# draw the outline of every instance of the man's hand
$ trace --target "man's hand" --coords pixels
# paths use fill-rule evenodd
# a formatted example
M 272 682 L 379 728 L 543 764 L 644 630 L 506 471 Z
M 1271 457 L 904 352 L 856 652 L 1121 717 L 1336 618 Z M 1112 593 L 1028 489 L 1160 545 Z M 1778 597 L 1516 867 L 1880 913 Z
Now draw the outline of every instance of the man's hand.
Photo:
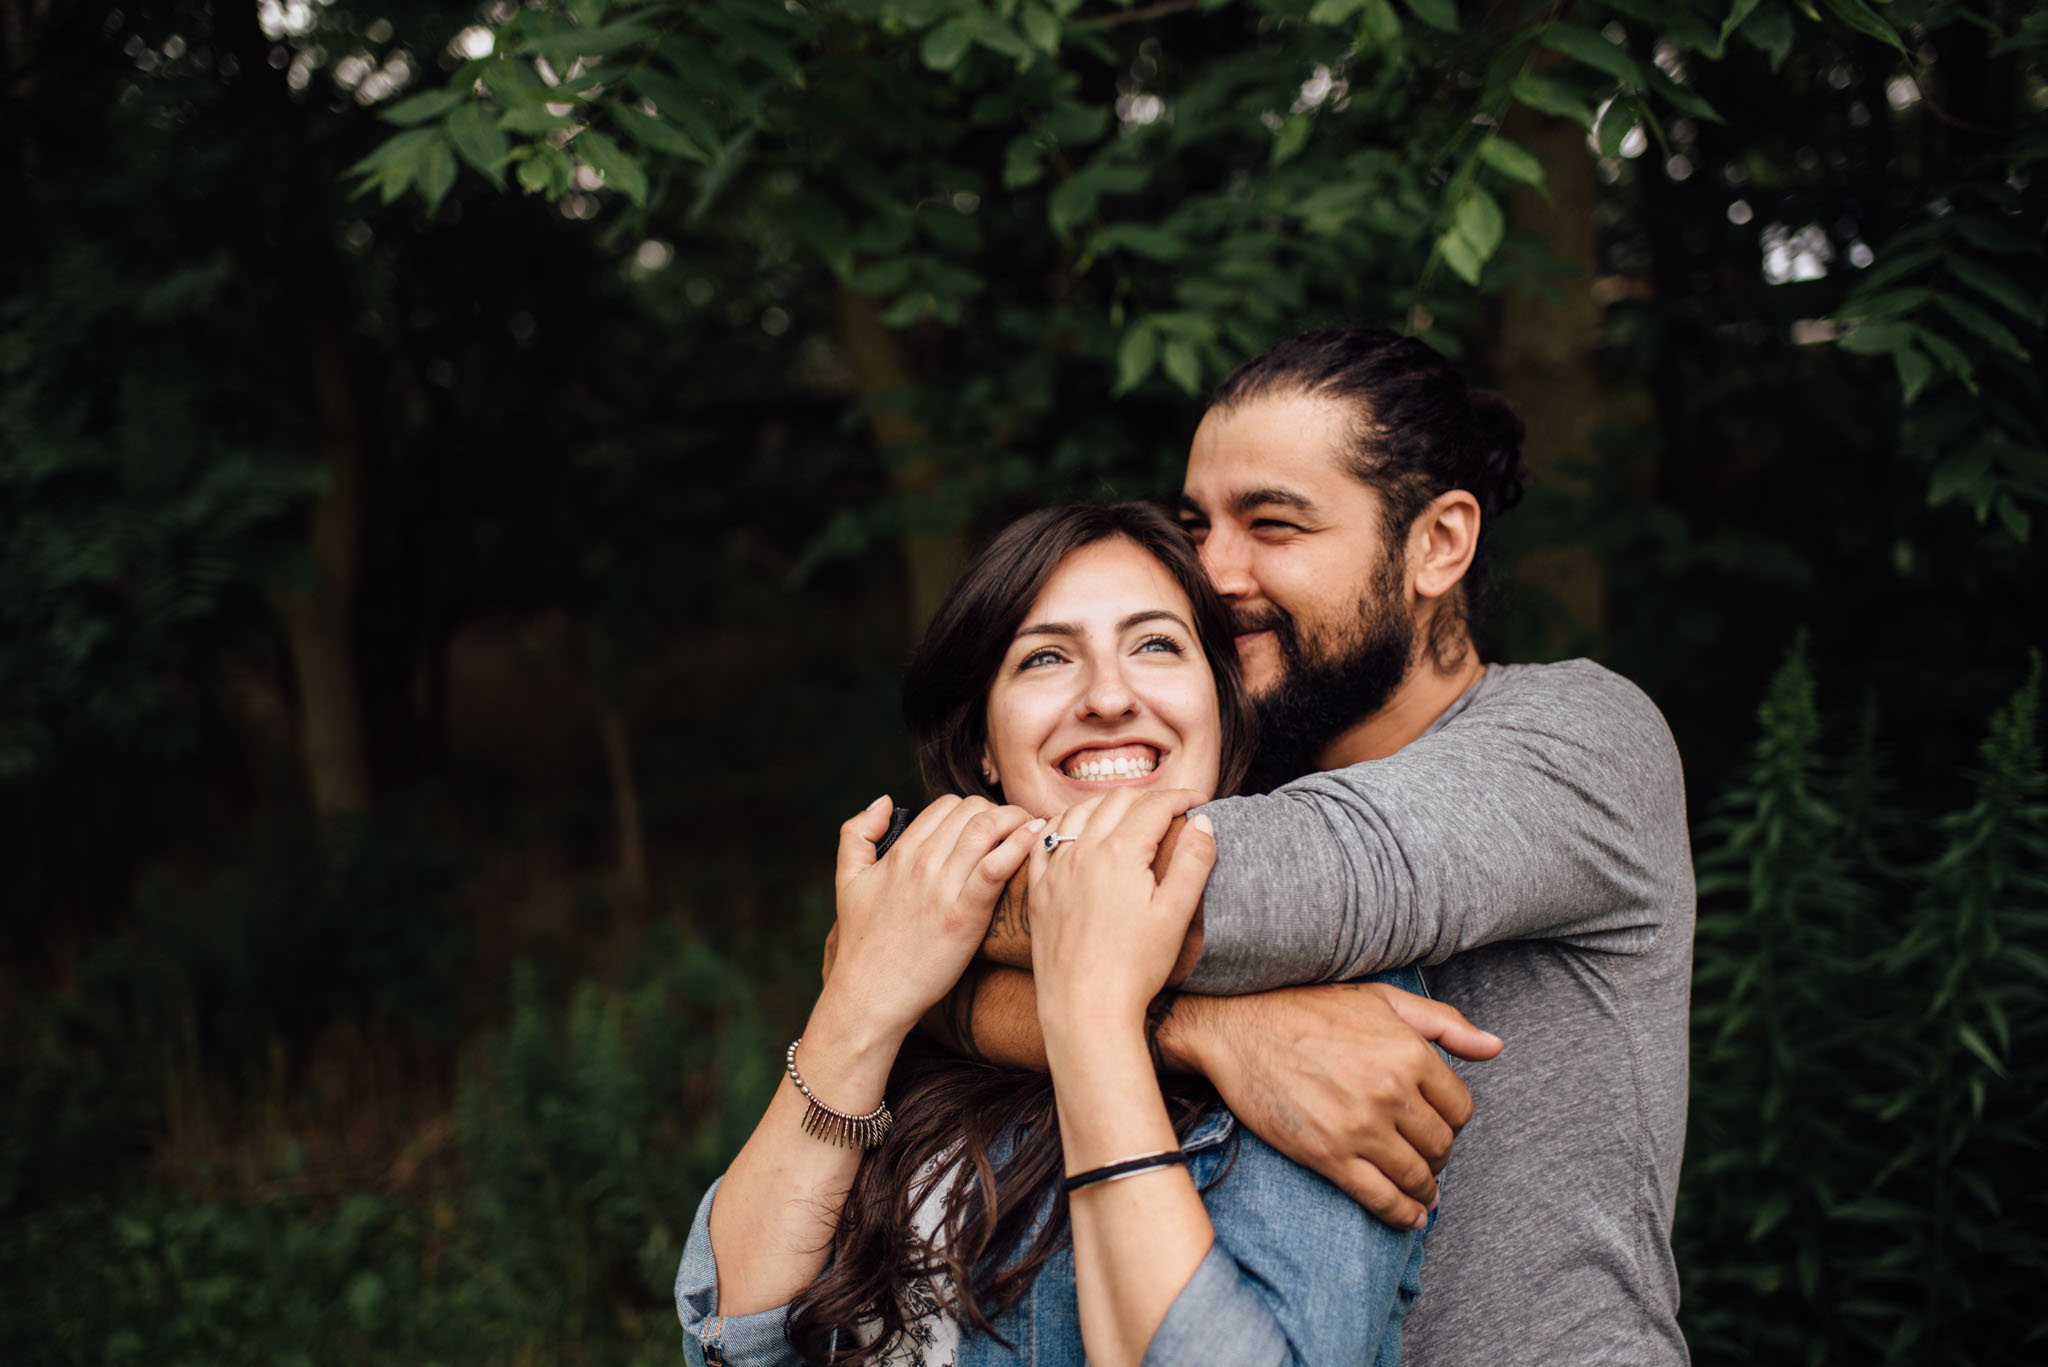
M 1433 1040 L 1461 1058 L 1481 1060 L 1499 1053 L 1503 1041 L 1471 1025 L 1455 1008 L 1382 984 L 1348 984 L 1284 989 L 1238 998 L 1180 997 L 1159 1034 L 1160 1051 L 1170 1066 L 1206 1075 L 1238 1118 L 1278 1151 L 1325 1176 L 1383 1221 L 1398 1228 L 1421 1227 L 1436 1199 L 1436 1176 L 1448 1158 L 1455 1135 L 1472 1116 L 1472 1096 L 1430 1044 Z

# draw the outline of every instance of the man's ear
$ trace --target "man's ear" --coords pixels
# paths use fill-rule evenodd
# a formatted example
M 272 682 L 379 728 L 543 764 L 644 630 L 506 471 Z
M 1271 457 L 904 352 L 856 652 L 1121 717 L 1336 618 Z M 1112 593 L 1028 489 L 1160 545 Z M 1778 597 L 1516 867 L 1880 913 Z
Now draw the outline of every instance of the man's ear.
M 1410 527 L 1409 562 L 1413 570 L 1413 587 L 1418 600 L 1431 601 L 1443 598 L 1461 582 L 1474 558 L 1481 525 L 1481 511 L 1475 496 L 1464 489 L 1453 489 L 1433 499 L 1418 515 Z

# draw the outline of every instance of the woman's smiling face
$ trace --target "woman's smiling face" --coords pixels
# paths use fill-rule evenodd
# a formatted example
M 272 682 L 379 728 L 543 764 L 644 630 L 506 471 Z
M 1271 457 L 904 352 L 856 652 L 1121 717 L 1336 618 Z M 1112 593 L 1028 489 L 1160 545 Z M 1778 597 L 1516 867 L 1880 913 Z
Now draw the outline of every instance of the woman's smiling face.
M 1121 786 L 1192 789 L 1208 798 L 1218 784 L 1221 732 L 1215 681 L 1193 628 L 1190 602 L 1173 578 L 1151 554 L 1121 537 L 1084 547 L 1059 564 L 1026 614 L 998 669 L 987 700 L 987 760 L 1005 801 L 1047 818 L 1082 800 Z

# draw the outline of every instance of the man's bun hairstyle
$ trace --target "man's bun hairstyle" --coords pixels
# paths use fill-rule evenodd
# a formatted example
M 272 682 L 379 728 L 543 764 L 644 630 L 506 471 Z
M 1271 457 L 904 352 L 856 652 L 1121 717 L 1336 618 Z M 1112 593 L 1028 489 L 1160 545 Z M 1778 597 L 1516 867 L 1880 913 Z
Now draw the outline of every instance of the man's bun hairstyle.
M 1267 396 L 1306 395 L 1344 402 L 1353 414 L 1349 449 L 1342 453 L 1352 474 L 1382 494 L 1389 546 L 1401 546 L 1415 517 L 1436 497 L 1455 488 L 1471 492 L 1480 505 L 1482 520 L 1474 559 L 1450 611 L 1437 614 L 1430 644 L 1439 664 L 1448 665 L 1456 644 L 1447 636 L 1450 623 L 1461 620 L 1469 631 L 1483 619 L 1493 597 L 1488 535 L 1493 521 L 1520 501 L 1527 473 L 1521 449 L 1525 425 L 1500 394 L 1470 386 L 1440 353 L 1419 340 L 1383 328 L 1351 327 L 1310 331 L 1280 343 L 1234 369 L 1213 393 L 1210 407 L 1229 410 Z
M 1469 393 L 1483 451 L 1484 470 L 1480 487 L 1471 490 L 1479 500 L 1484 518 L 1490 519 L 1507 511 L 1521 501 L 1528 472 L 1520 450 L 1526 430 L 1522 419 L 1499 392 L 1471 387 Z

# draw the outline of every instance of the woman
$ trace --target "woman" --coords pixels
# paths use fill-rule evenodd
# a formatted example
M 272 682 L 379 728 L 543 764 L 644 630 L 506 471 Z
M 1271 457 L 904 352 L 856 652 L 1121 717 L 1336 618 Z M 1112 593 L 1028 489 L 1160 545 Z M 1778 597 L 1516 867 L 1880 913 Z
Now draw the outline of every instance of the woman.
M 906 707 L 929 779 L 970 796 L 941 798 L 912 822 L 884 859 L 873 852 L 890 816 L 886 797 L 841 828 L 837 957 L 777 1093 L 751 1139 L 700 1209 L 676 1288 L 693 1363 L 1081 1364 L 1288 1362 L 1397 1362 L 1400 1321 L 1417 1288 L 1421 1235 L 1382 1227 L 1340 1191 L 1269 1150 L 1191 1083 L 1159 1084 L 1145 1040 L 1145 1011 L 1171 971 L 1214 853 L 1199 813 L 1156 880 L 1152 862 L 1172 817 L 1240 781 L 1253 743 L 1227 618 L 1183 533 L 1152 507 L 1128 505 L 1050 509 L 1013 524 L 970 566 L 938 615 L 906 679 Z M 953 985 L 981 942 L 1000 888 L 1028 858 L 1033 867 L 1033 962 L 1051 1081 L 905 1047 L 912 1027 Z

